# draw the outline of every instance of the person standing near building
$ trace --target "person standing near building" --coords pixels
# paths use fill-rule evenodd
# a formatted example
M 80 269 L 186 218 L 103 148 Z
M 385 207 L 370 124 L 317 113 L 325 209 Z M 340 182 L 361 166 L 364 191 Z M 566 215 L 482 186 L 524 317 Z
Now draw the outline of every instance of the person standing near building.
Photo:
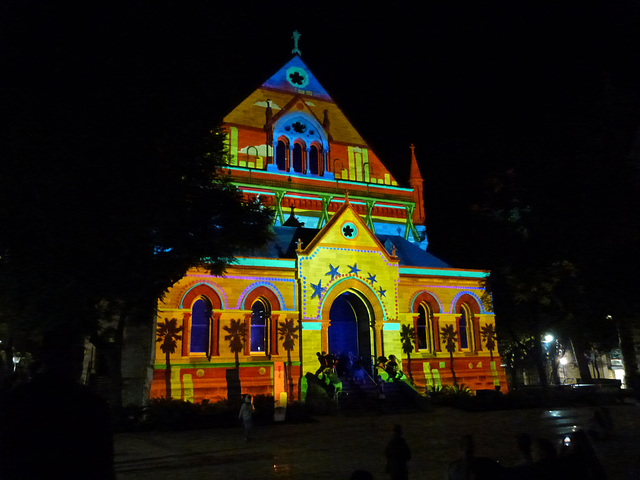
M 244 436 L 245 440 L 249 441 L 249 435 L 253 425 L 252 417 L 255 410 L 252 403 L 252 399 L 251 395 L 246 395 L 242 404 L 239 414 L 238 418 L 243 421 Z
M 390 475 L 391 480 L 408 480 L 408 474 L 407 463 L 411 458 L 411 452 L 405 440 L 402 435 L 402 427 L 397 424 L 393 426 L 393 435 L 385 450 L 385 455 L 387 459 L 387 464 L 385 472 Z

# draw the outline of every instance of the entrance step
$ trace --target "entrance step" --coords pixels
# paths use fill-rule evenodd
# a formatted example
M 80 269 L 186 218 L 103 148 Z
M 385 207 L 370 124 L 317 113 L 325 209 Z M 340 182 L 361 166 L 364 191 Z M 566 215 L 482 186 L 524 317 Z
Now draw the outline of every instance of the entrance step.
M 382 411 L 386 413 L 414 410 L 418 408 L 421 403 L 417 397 L 421 396 L 410 386 L 404 382 L 381 383 L 380 387 L 371 381 L 360 382 L 349 379 L 343 379 L 343 388 L 339 400 L 340 408 L 347 410 L 373 410 Z

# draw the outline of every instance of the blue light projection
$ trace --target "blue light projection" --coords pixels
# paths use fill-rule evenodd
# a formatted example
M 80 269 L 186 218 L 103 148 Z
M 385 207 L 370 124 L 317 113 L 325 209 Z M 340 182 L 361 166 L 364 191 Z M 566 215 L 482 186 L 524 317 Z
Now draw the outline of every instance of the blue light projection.
M 298 55 L 296 55 L 284 66 L 262 85 L 264 87 L 292 92 L 332 101 L 331 97 L 328 94 Z
M 330 269 L 331 270 L 324 275 L 331 275 L 331 281 L 333 281 L 336 276 L 340 276 L 340 274 L 338 270 L 339 268 L 339 266 L 333 267 L 332 264 L 329 265 Z
M 322 294 L 324 289 L 321 284 L 321 280 L 316 284 L 311 283 L 312 288 L 314 289 L 314 293 L 312 294 L 311 299 L 315 298 L 316 296 L 320 299 L 322 298 Z
M 359 271 L 361 271 L 362 270 L 357 268 L 357 263 L 356 263 L 352 266 L 347 265 L 350 269 L 350 274 L 353 274 L 357 276 Z
M 383 290 L 381 286 L 378 291 L 379 295 L 382 297 L 386 297 L 386 290 Z
M 368 273 L 368 282 L 369 280 L 372 284 L 377 282 L 376 277 L 376 275 L 372 275 L 371 273 Z

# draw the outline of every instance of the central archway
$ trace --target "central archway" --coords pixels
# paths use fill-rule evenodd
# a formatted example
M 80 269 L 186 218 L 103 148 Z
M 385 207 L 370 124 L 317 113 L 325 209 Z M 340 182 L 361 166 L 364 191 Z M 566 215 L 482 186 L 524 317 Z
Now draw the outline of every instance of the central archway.
M 323 298 L 320 308 L 321 317 L 325 323 L 325 336 L 323 342 L 323 349 L 333 354 L 343 351 L 347 354 L 351 351 L 355 355 L 361 357 L 361 364 L 368 372 L 373 365 L 371 361 L 372 357 L 383 354 L 381 328 L 386 318 L 384 310 L 379 298 L 371 287 L 359 278 L 348 277 L 340 280 L 328 290 Z
M 371 320 L 370 309 L 363 298 L 354 291 L 348 290 L 336 297 L 331 306 L 329 316 L 331 323 L 328 332 L 328 342 L 329 352 L 338 358 L 356 356 L 368 361 L 371 357 Z

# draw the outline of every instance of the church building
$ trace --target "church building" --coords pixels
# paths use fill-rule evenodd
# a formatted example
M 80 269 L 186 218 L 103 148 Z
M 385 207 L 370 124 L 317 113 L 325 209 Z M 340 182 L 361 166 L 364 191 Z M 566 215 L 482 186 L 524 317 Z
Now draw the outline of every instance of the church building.
M 495 318 L 491 306 L 484 300 L 483 280 L 488 272 L 450 266 L 427 251 L 422 177 L 412 146 L 406 146 L 406 158 L 411 166 L 407 182 L 394 178 L 303 62 L 296 43 L 291 59 L 224 117 L 222 128 L 227 134 L 229 161 L 225 171 L 247 200 L 257 197 L 276 212 L 272 240 L 264 247 L 240 254 L 222 277 L 194 268 L 174 285 L 158 305 L 158 324 L 183 327 L 172 354 L 157 341 L 151 397 L 166 396 L 165 366 L 168 354 L 171 365 L 171 397 L 193 402 L 220 400 L 228 396 L 230 371 L 239 376 L 242 393 L 273 395 L 277 401 L 304 399 L 307 373 L 316 373 L 320 351 L 339 357 L 357 358 L 371 377 L 375 377 L 374 360 L 393 355 L 401 360 L 401 370 L 411 376 L 417 390 L 454 383 L 464 384 L 473 390 L 507 388 L 495 337 Z M 402 338 L 408 331 L 412 337 L 409 350 Z

